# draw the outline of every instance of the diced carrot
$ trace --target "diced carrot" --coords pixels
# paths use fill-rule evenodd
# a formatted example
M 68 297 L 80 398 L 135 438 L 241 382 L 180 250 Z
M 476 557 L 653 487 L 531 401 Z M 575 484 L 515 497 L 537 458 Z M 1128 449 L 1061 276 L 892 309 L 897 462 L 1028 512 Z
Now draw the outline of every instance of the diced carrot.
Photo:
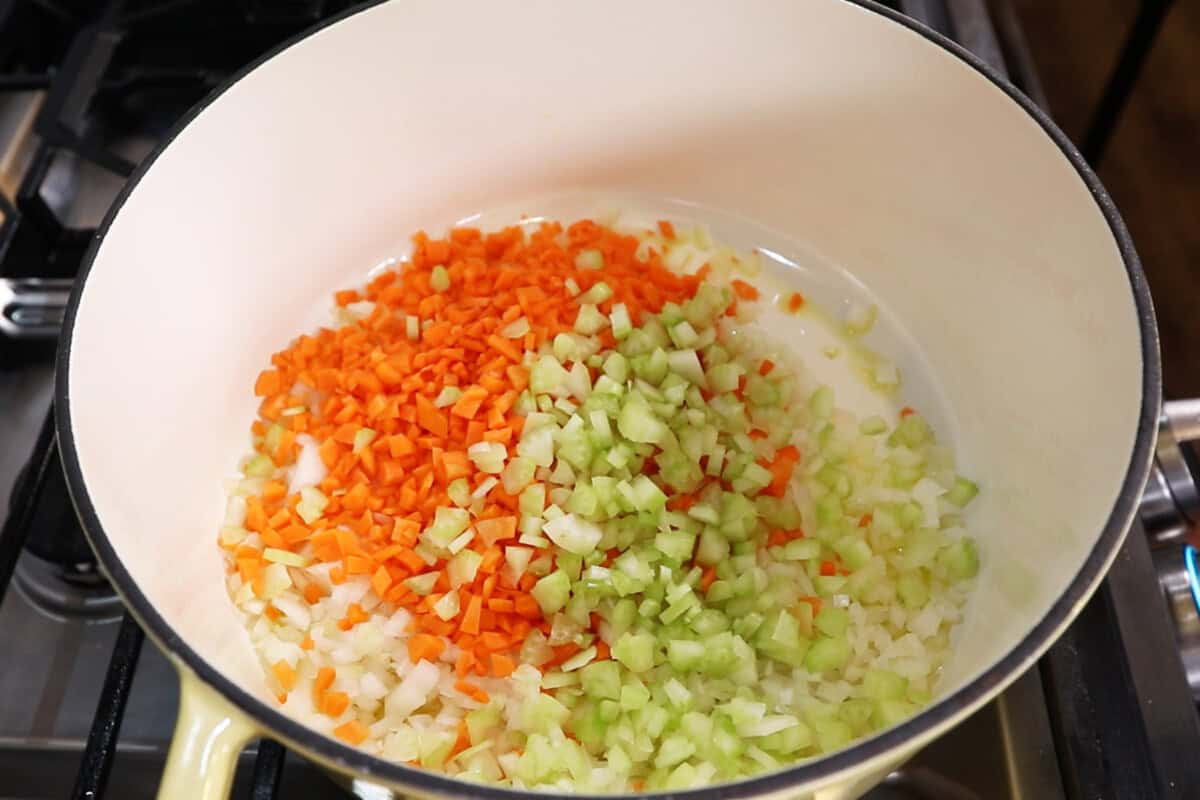
M 495 518 L 479 520 L 475 523 L 475 530 L 488 548 L 492 547 L 496 542 L 514 537 L 517 529 L 517 519 L 514 515 Z
M 334 729 L 334 734 L 338 737 L 350 744 L 356 746 L 362 743 L 367 738 L 369 731 L 357 719 L 349 721 Z
M 295 670 L 287 661 L 279 660 L 272 667 L 272 673 L 285 692 L 290 692 L 295 686 L 298 676 Z
M 444 414 L 425 396 L 418 394 L 415 399 L 418 424 L 433 435 L 443 438 L 448 434 L 448 422 Z
M 392 578 L 386 566 L 380 565 L 376 570 L 371 579 L 371 586 L 376 595 L 381 598 L 385 595 L 392 582 Z
M 471 597 L 470 601 L 460 626 L 461 631 L 477 636 L 480 632 L 480 623 L 482 607 L 482 596 L 476 595 Z
M 492 674 L 498 678 L 505 678 L 512 674 L 516 666 L 514 661 L 506 655 L 498 653 L 492 653 L 490 657 L 490 662 Z
M 321 696 L 320 703 L 320 711 L 325 714 L 332 717 L 340 716 L 349 706 L 349 697 L 347 693 L 343 692 L 326 692 Z
M 451 751 L 451 756 L 456 755 L 471 746 L 471 741 L 468 726 L 465 719 L 459 719 L 456 742 Z
M 306 601 L 311 605 L 313 605 L 320 601 L 324 594 L 320 586 L 315 583 L 310 583 L 304 588 L 303 595 Z
M 482 404 L 489 396 L 487 391 L 479 386 L 472 386 L 465 390 L 451 408 L 451 413 L 468 420 L 474 418 Z
M 541 619 L 541 609 L 537 602 L 532 596 L 526 595 L 519 595 L 514 600 L 515 610 L 517 614 L 527 619 Z
M 370 574 L 374 572 L 376 566 L 374 561 L 368 557 L 352 555 L 348 555 L 345 559 L 345 568 L 348 575 L 359 575 Z
M 275 480 L 266 482 L 262 490 L 262 497 L 264 501 L 271 503 L 280 501 L 287 495 L 287 485 L 281 481 Z
M 698 498 L 694 495 L 690 494 L 679 494 L 671 497 L 667 503 L 667 509 L 673 511 L 686 511 L 698 502 Z
M 489 702 L 490 698 L 486 691 L 477 685 L 464 680 L 459 680 L 454 683 L 454 688 L 458 691 L 479 702 L 485 704 Z
M 753 301 L 758 299 L 759 293 L 755 287 L 748 283 L 739 279 L 734 279 L 731 283 L 734 292 L 738 298 L 748 301 Z
M 323 693 L 331 687 L 336 677 L 336 670 L 331 667 L 321 667 L 314 680 L 314 690 L 318 695 Z
M 366 575 L 376 596 L 414 615 L 409 657 L 436 660 L 447 645 L 446 637 L 469 637 L 489 657 L 467 669 L 488 673 L 492 654 L 503 655 L 543 622 L 539 605 L 529 594 L 537 578 L 505 575 L 503 545 L 517 536 L 519 499 L 496 486 L 488 494 L 489 511 L 473 521 L 476 535 L 470 546 L 483 557 L 475 582 L 463 589 L 461 618 L 447 622 L 432 614 L 430 598 L 448 591 L 445 558 L 428 564 L 414 549 L 439 508 L 450 505 L 449 484 L 461 478 L 477 489 L 483 477 L 466 454 L 470 446 L 482 441 L 502 444 L 513 453 L 525 420 L 513 408 L 529 384 L 528 353 L 538 353 L 560 333 L 572 332 L 577 309 L 563 288 L 569 278 L 587 291 L 601 276 L 575 265 L 574 254 L 587 247 L 604 253 L 604 280 L 614 294 L 600 309 L 624 302 L 634 320 L 659 312 L 666 303 L 686 304 L 712 267 L 704 267 L 698 276 L 672 274 L 656 252 L 638 254 L 636 239 L 585 219 L 566 229 L 552 222 L 527 236 L 516 227 L 485 236 L 475 229 L 455 228 L 447 238 L 414 237 L 413 257 L 407 267 L 375 275 L 364 289 L 338 292 L 334 298 L 339 307 L 365 300 L 377 306 L 369 315 L 348 324 L 297 338 L 254 379 L 260 414 L 253 427 L 258 449 L 281 467 L 293 465 L 301 452 L 297 434 L 312 436 L 327 474 L 318 484 L 328 501 L 314 522 L 301 524 L 297 497 L 282 480 L 267 481 L 258 496 L 247 498 L 244 526 L 259 536 L 262 545 L 300 552 L 303 545 L 312 560 L 329 565 L 328 580 L 338 586 L 353 576 Z M 263 596 L 261 549 L 226 548 L 239 575 Z M 429 572 L 437 573 L 434 595 L 419 596 L 403 584 L 407 577 Z M 336 624 L 346 631 L 370 617 L 354 604 Z M 307 603 L 317 605 L 326 593 L 315 581 L 303 581 L 300 588 Z M 517 339 L 499 335 L 500 329 L 523 317 L 530 329 Z M 461 391 L 450 407 L 437 408 L 432 400 L 448 386 Z M 433 267 L 444 267 L 452 279 L 443 292 L 433 291 Z M 265 441 L 277 421 L 285 431 L 269 453 Z M 328 691 L 323 699 L 339 715 L 346 709 Z M 669 220 L 657 227 L 667 239 L 676 235 Z M 599 335 L 604 347 L 616 347 L 610 330 Z M 683 509 L 696 501 L 694 496 L 671 504 Z M 308 400 L 305 387 L 317 390 L 322 400 Z M 307 406 L 301 414 L 282 414 L 297 405 Z M 374 431 L 364 448 L 362 432 Z M 280 615 L 272 605 L 263 613 Z
M 447 645 L 440 637 L 428 634 L 417 633 L 410 636 L 407 643 L 407 647 L 410 659 L 414 664 L 423 659 L 432 662 L 436 661 Z
M 266 397 L 278 394 L 283 390 L 283 377 L 278 370 L 265 370 L 259 374 L 256 381 L 254 390 L 256 395 L 262 397 Z

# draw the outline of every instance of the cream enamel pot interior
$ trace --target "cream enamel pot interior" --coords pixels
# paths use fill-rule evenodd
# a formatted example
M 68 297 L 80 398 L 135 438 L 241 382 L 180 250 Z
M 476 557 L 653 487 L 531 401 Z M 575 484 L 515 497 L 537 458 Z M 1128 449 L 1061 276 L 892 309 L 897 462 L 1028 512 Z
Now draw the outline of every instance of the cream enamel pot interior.
M 964 51 L 868 2 L 793 0 L 494 4 L 399 0 L 352 13 L 276 53 L 205 102 L 133 178 L 105 222 L 71 302 L 60 357 L 57 403 L 60 440 L 73 496 L 101 562 L 135 615 L 184 676 L 184 709 L 162 796 L 217 799 L 228 790 L 230 757 L 252 735 L 268 735 L 335 769 L 418 796 L 513 796 L 375 759 L 280 714 L 226 593 L 214 536 L 221 516 L 223 481 L 247 446 L 254 376 L 335 288 L 353 285 L 418 229 L 442 230 L 455 220 L 522 201 L 531 213 L 556 213 L 549 197 L 605 192 L 681 200 L 744 215 L 849 271 L 899 320 L 933 376 L 941 414 L 937 425 L 984 489 L 969 519 L 981 543 L 983 571 L 936 701 L 916 718 L 828 757 L 739 783 L 680 795 L 715 798 L 760 795 L 831 798 L 856 796 L 921 746 L 984 704 L 1031 664 L 1079 610 L 1110 564 L 1131 519 L 1146 476 L 1160 398 L 1157 346 L 1149 296 L 1126 231 L 1095 177 L 1047 118 Z

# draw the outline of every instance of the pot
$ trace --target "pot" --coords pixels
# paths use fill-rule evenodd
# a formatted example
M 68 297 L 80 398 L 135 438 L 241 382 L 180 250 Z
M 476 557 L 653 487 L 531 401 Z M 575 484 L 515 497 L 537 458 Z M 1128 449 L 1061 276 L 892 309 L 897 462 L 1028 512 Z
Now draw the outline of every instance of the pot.
M 845 0 L 758 0 L 754 3 L 613 1 L 600 6 L 538 0 L 518 6 L 406 0 L 358 9 L 273 53 L 200 104 L 129 181 L 91 248 L 67 311 L 57 379 L 58 433 L 72 495 L 99 561 L 139 623 L 179 669 L 183 689 L 178 729 L 159 796 L 216 799 L 226 796 L 237 751 L 253 736 L 268 736 L 333 770 L 419 797 L 515 796 L 372 757 L 281 714 L 227 595 L 214 534 L 221 516 L 222 480 L 245 449 L 256 402 L 250 390 L 268 355 L 311 325 L 330 291 L 360 282 L 371 266 L 400 254 L 409 233 L 504 209 L 563 216 L 580 197 L 630 198 L 711 218 L 715 235 L 736 238 L 737 220 L 746 218 L 799 251 L 868 289 L 893 322 L 873 345 L 899 362 L 936 425 L 984 488 L 968 520 L 980 542 L 982 571 L 935 700 L 912 719 L 830 755 L 733 784 L 679 793 L 692 797 L 853 797 L 995 696 L 1035 661 L 1074 617 L 1107 571 L 1133 515 L 1150 466 L 1160 394 L 1157 342 L 1148 290 L 1127 232 L 1102 187 L 1065 136 L 1033 104 L 963 49 L 874 3 Z M 790 272 L 802 292 L 810 272 Z

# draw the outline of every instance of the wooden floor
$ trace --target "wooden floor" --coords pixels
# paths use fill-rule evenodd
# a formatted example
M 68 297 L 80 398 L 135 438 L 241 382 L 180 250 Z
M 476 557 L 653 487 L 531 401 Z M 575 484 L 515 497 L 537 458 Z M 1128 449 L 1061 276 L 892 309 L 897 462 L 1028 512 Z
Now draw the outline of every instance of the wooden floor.
M 1200 2 L 1175 2 L 1098 171 L 1128 225 L 1147 274 L 1156 305 L 1163 354 L 1166 397 L 1200 396 Z M 1012 0 L 1019 14 L 1054 115 L 1067 134 L 1078 142 L 1139 4 L 1137 0 Z

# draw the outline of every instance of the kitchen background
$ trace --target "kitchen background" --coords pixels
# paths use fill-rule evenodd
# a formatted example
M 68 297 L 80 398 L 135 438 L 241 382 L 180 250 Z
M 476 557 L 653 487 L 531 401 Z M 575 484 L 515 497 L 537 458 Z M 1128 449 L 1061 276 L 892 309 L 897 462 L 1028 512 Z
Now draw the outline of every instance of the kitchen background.
M 1012 0 L 1039 74 L 1053 118 L 1074 141 L 1082 145 L 1119 51 L 1141 13 L 1153 17 L 1165 10 L 1162 24 L 1128 102 L 1112 130 L 1112 136 L 1099 164 L 1099 175 L 1119 207 L 1136 243 L 1155 301 L 1162 344 L 1165 396 L 1169 398 L 1200 396 L 1200 375 L 1196 354 L 1200 352 L 1200 329 L 1194 309 L 1200 288 L 1200 160 L 1197 156 L 1200 130 L 1200 3 L 1165 0 Z

